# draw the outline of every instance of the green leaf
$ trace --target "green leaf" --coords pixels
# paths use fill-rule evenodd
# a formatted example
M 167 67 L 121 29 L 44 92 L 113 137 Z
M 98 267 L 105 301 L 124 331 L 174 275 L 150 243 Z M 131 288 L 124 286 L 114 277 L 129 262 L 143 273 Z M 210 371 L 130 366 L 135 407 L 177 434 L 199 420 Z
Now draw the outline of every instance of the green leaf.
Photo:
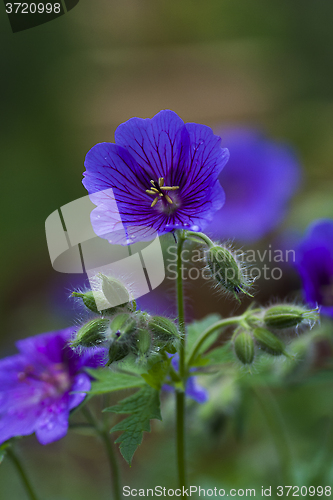
M 194 344 L 198 338 L 203 332 L 222 319 L 222 317 L 218 314 L 210 314 L 203 319 L 198 321 L 195 321 L 187 326 L 187 351 L 190 352 Z M 202 345 L 200 351 L 202 352 L 206 350 L 210 346 L 214 343 L 219 334 L 219 329 L 217 332 L 208 337 L 208 338 Z
M 161 358 L 148 370 L 148 372 L 141 375 L 146 382 L 153 388 L 159 391 L 164 381 L 169 369 L 172 358 L 165 359 Z
M 141 444 L 144 431 L 150 432 L 150 419 L 161 419 L 160 408 L 159 391 L 146 384 L 138 392 L 123 400 L 118 404 L 104 410 L 120 414 L 130 414 L 130 416 L 124 419 L 112 428 L 110 432 L 123 431 L 115 442 L 120 444 L 120 451 L 125 460 L 130 464 L 137 447 Z
M 232 344 L 230 340 L 223 345 L 216 348 L 212 350 L 204 356 L 202 357 L 202 361 L 205 366 L 209 366 L 223 364 L 235 361 L 235 357 L 232 348 Z
M 89 374 L 96 379 L 91 383 L 91 388 L 89 392 L 90 395 L 101 394 L 112 392 L 120 390 L 134 388 L 143 386 L 144 382 L 141 377 L 135 374 L 119 372 L 113 371 L 107 368 L 101 368 L 99 369 L 88 369 Z
M 218 314 L 212 314 L 199 321 L 194 322 L 187 327 L 187 338 L 186 345 L 187 357 L 188 357 L 196 341 L 202 334 L 205 331 L 216 323 L 221 320 L 221 316 Z M 217 339 L 222 329 L 218 329 L 218 330 L 210 335 L 203 343 L 200 348 L 196 358 L 191 364 L 191 366 L 201 366 L 206 363 L 202 363 L 201 358 L 201 353 L 205 352 Z

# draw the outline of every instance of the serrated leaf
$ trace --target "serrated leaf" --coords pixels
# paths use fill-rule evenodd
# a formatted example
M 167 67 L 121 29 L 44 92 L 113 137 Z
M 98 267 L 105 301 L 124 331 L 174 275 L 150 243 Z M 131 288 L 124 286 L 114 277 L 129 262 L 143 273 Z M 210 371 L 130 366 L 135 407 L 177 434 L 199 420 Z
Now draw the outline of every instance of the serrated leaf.
M 131 415 L 114 426 L 110 432 L 123 431 L 115 442 L 120 444 L 120 451 L 125 460 L 130 464 L 137 447 L 142 443 L 143 431 L 150 432 L 150 419 L 156 419 L 161 420 L 160 408 L 159 391 L 146 384 L 138 392 L 123 400 L 118 404 L 104 410 L 120 414 L 129 414 Z
M 142 378 L 153 388 L 159 391 L 164 381 L 169 369 L 172 358 L 164 359 L 160 358 L 148 371 L 148 373 L 141 374 Z
M 101 368 L 99 369 L 88 369 L 89 374 L 95 379 L 91 384 L 91 388 L 88 394 L 92 395 L 101 394 L 112 392 L 120 390 L 134 388 L 143 386 L 144 382 L 141 377 L 135 374 L 126 373 L 113 371 L 107 368 Z

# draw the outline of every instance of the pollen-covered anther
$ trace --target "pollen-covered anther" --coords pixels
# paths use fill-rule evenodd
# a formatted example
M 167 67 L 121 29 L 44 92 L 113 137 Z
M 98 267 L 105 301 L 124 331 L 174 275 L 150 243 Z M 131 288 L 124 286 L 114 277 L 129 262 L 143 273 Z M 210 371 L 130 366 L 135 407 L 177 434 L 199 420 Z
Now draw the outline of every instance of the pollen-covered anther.
M 180 186 L 165 186 L 164 183 L 164 178 L 158 178 L 158 183 L 153 180 L 150 181 L 153 187 L 150 187 L 152 188 L 145 190 L 147 194 L 155 196 L 155 198 L 152 203 L 151 208 L 155 206 L 160 197 L 164 197 L 169 204 L 173 204 L 173 202 L 169 195 L 164 192 L 165 191 L 174 191 L 180 188 L 178 187 Z

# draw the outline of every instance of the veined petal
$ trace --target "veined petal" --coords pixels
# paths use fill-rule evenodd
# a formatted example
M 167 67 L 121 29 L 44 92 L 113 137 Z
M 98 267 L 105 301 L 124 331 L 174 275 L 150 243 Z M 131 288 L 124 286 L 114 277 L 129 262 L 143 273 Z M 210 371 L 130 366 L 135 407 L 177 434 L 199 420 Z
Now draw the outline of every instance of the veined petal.
M 90 391 L 91 383 L 88 374 L 84 373 L 79 373 L 74 379 L 69 396 L 69 410 L 71 410 L 79 405 L 84 400 L 86 396 L 86 392 Z
M 189 137 L 183 122 L 177 114 L 169 110 L 163 110 L 156 115 L 151 119 L 132 118 L 118 127 L 115 133 L 115 140 L 117 144 L 125 148 L 131 154 L 138 164 L 144 168 L 149 174 L 152 179 L 156 180 L 160 177 L 168 177 L 167 172 L 184 165 L 188 158 L 189 150 Z

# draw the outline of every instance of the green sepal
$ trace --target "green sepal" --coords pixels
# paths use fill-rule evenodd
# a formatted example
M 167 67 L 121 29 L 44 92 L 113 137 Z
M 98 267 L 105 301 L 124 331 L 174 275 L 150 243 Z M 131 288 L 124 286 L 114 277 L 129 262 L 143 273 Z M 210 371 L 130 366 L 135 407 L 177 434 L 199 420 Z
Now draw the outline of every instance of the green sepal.
M 130 464 L 136 450 L 141 443 L 143 438 L 143 432 L 150 432 L 150 419 L 156 419 L 161 420 L 159 392 L 149 385 L 145 384 L 141 389 L 134 394 L 123 400 L 119 404 L 103 410 L 119 414 L 131 414 L 114 426 L 110 432 L 122 431 L 122 433 L 115 442 L 120 444 L 120 451 L 125 460 Z

